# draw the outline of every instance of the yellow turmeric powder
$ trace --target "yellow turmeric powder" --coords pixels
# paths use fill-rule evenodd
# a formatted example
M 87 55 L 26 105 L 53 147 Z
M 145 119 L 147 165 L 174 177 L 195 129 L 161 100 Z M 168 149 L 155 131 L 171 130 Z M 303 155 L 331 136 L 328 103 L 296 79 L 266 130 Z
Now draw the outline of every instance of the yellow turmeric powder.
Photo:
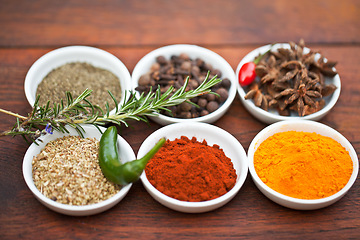
M 254 155 L 254 164 L 257 174 L 264 183 L 274 190 L 280 193 L 291 197 L 303 199 L 317 199 L 330 196 L 341 190 L 345 186 L 349 180 L 353 170 L 353 164 L 348 151 L 337 142 L 331 138 L 320 135 L 316 133 L 289 131 L 275 134 L 261 143 Z

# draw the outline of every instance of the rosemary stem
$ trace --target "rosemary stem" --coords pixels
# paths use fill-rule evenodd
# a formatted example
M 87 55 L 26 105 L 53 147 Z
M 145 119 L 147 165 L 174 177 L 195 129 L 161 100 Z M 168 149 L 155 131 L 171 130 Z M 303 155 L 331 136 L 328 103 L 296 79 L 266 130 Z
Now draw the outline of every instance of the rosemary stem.
M 21 115 L 14 113 L 10 111 L 5 110 L 0 108 L 0 112 L 13 116 L 21 119 L 25 120 L 28 118 Z
M 187 101 L 192 98 L 205 94 L 212 93 L 211 87 L 222 81 L 216 76 L 210 79 L 208 74 L 206 78 L 196 89 L 192 90 L 186 91 L 186 87 L 189 81 L 189 76 L 182 87 L 176 90 L 171 87 L 164 93 L 160 92 L 160 87 L 154 92 L 146 94 L 141 94 L 138 98 L 134 92 L 129 92 L 130 96 L 127 100 L 123 102 L 120 108 L 116 108 L 115 113 L 111 113 L 107 103 L 105 111 L 98 106 L 93 104 L 86 99 L 93 92 L 87 88 L 81 95 L 74 99 L 70 92 L 66 92 L 66 101 L 62 100 L 57 104 L 50 108 L 50 102 L 43 106 L 39 106 L 38 101 L 41 96 L 38 96 L 33 108 L 32 113 L 25 117 L 7 110 L 0 109 L 0 113 L 4 113 L 16 117 L 16 123 L 10 130 L 6 131 L 0 132 L 0 136 L 12 136 L 21 135 L 25 140 L 29 140 L 35 141 L 40 136 L 47 133 L 52 134 L 53 130 L 66 132 L 66 125 L 69 125 L 77 130 L 81 135 L 83 130 L 80 124 L 92 124 L 96 126 L 100 126 L 111 123 L 128 126 L 127 121 L 134 120 L 147 122 L 147 117 L 156 115 L 167 107 L 177 105 Z M 109 91 L 113 99 L 116 107 L 119 104 Z

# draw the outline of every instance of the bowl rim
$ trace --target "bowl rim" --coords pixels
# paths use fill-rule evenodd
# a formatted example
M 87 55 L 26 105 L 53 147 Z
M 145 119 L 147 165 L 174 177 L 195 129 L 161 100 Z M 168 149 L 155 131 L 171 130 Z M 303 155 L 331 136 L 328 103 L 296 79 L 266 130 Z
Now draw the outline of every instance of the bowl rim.
M 229 63 L 221 56 L 217 53 L 211 50 L 197 45 L 189 44 L 175 44 L 164 46 L 151 51 L 141 58 L 134 68 L 131 76 L 132 78 L 132 90 L 138 93 L 135 89 L 138 85 L 138 81 L 141 75 L 145 73 L 150 70 L 150 66 L 145 72 L 144 67 L 149 65 L 154 62 L 155 62 L 155 58 L 160 55 L 168 55 L 179 54 L 183 52 L 187 53 L 192 57 L 201 57 L 201 55 L 205 55 L 209 56 L 219 62 L 219 66 L 222 66 L 222 68 L 216 68 L 222 71 L 222 78 L 227 78 L 231 81 L 231 85 L 228 93 L 228 97 L 224 103 L 215 111 L 205 116 L 198 117 L 196 118 L 186 119 L 170 117 L 159 113 L 156 117 L 149 117 L 153 120 L 163 125 L 171 123 L 187 122 L 191 121 L 211 123 L 219 119 L 228 109 L 235 98 L 237 90 L 236 82 L 235 73 L 233 69 Z
M 121 89 L 122 95 L 119 104 L 123 101 L 125 96 L 125 91 L 132 90 L 131 83 L 131 76 L 129 71 L 123 62 L 113 54 L 102 49 L 90 46 L 80 45 L 72 45 L 68 46 L 62 47 L 49 51 L 36 60 L 30 67 L 25 77 L 24 86 L 25 94 L 26 98 L 31 106 L 33 106 L 35 102 L 36 96 L 36 90 L 38 85 L 49 72 L 53 69 L 61 66 L 67 63 L 72 62 L 78 61 L 83 62 L 88 62 L 93 65 L 107 70 L 111 72 L 116 75 L 119 79 L 119 84 L 121 85 Z M 112 63 L 118 70 L 115 72 L 112 70 L 105 64 L 99 67 L 98 64 L 94 64 L 91 59 L 96 59 L 92 56 L 94 56 L 95 55 L 99 57 L 94 61 L 100 62 L 99 59 L 105 62 Z M 49 71 L 48 70 L 44 76 L 38 76 L 38 72 L 45 72 L 41 70 L 44 68 L 49 68 L 49 63 L 51 67 Z M 32 94 L 32 90 L 35 86 L 35 95 Z M 37 78 L 41 78 L 38 83 L 35 79 L 39 79 Z M 55 64 L 54 61 L 61 62 Z M 83 58 L 84 54 L 88 55 Z M 117 74 L 121 72 L 121 76 Z M 91 55 L 91 58 L 86 58 Z
M 76 206 L 78 205 L 70 205 L 56 202 L 48 198 L 39 191 L 35 185 L 33 180 L 32 173 L 32 162 L 33 156 L 37 155 L 43 148 L 47 143 L 55 139 L 59 138 L 63 136 L 73 135 L 77 136 L 77 132 L 73 128 L 66 126 L 69 133 L 54 132 L 52 135 L 46 134 L 38 139 L 43 141 L 38 144 L 32 143 L 27 150 L 24 156 L 22 165 L 23 177 L 27 186 L 36 198 L 42 203 L 49 208 L 60 213 L 68 215 L 77 215 L 80 213 L 86 213 L 85 215 L 90 215 L 99 213 L 103 211 L 107 210 L 106 206 L 113 206 L 124 197 L 126 196 L 132 185 L 131 183 L 127 185 L 122 187 L 118 193 L 107 199 L 97 203 L 86 205 Z M 130 145 L 118 134 L 118 143 L 125 147 L 127 152 L 135 159 L 135 155 Z M 85 129 L 86 132 L 84 134 L 85 137 L 95 137 L 86 135 L 93 135 L 88 131 L 99 131 L 96 127 L 89 124 L 81 124 L 81 127 Z M 100 131 L 105 131 L 104 127 L 99 126 Z M 85 212 L 90 212 L 88 214 Z
M 168 196 L 161 192 L 152 185 L 147 178 L 144 170 L 140 178 L 145 188 L 151 192 L 150 195 L 154 195 L 161 200 L 160 203 L 166 202 L 168 204 L 173 205 L 173 207 L 168 207 L 173 209 L 177 208 L 188 208 L 192 213 L 193 209 L 198 209 L 200 210 L 195 212 L 202 212 L 204 208 L 214 207 L 215 208 L 205 211 L 210 211 L 221 206 L 218 206 L 223 203 L 225 204 L 235 196 L 243 185 L 247 177 L 248 171 L 248 162 L 246 153 L 240 142 L 232 135 L 224 130 L 208 123 L 198 122 L 183 122 L 179 123 L 175 123 L 162 127 L 147 137 L 140 147 L 138 153 L 138 158 L 143 156 L 146 150 L 146 148 L 154 142 L 154 138 L 158 139 L 162 137 L 166 137 L 167 133 L 183 127 L 190 127 L 196 129 L 205 129 L 211 131 L 215 131 L 222 137 L 230 139 L 236 148 L 234 148 L 237 152 L 239 154 L 238 159 L 231 159 L 232 162 L 239 161 L 239 171 L 236 171 L 237 175 L 237 179 L 233 188 L 223 195 L 217 198 L 205 201 L 197 202 L 189 202 L 176 199 Z M 169 138 L 171 140 L 185 136 L 191 136 L 188 134 L 180 134 L 175 137 Z M 206 140 L 206 136 L 201 135 L 201 136 L 194 134 L 197 139 L 202 138 Z M 226 153 L 220 141 L 214 144 L 219 145 L 226 155 Z M 209 141 L 208 145 L 213 145 Z M 176 210 L 186 212 L 182 210 Z
M 272 124 L 266 127 L 257 134 L 250 144 L 248 151 L 249 170 L 254 182 L 258 185 L 265 191 L 269 194 L 277 198 L 296 204 L 303 205 L 303 206 L 310 205 L 326 203 L 333 203 L 338 200 L 344 195 L 345 195 L 352 186 L 356 180 L 358 174 L 359 168 L 359 164 L 356 152 L 351 144 L 344 136 L 334 129 L 324 124 L 315 121 L 309 120 L 289 120 L 285 121 L 280 121 Z M 290 126 L 300 126 L 298 125 L 307 126 L 315 126 L 312 128 L 317 129 L 316 131 L 296 130 L 294 131 L 310 132 L 314 132 L 324 136 L 327 136 L 333 139 L 339 143 L 348 151 L 350 156 L 353 163 L 353 171 L 348 182 L 341 190 L 330 196 L 324 198 L 316 199 L 301 199 L 288 196 L 280 193 L 274 190 L 268 186 L 260 179 L 255 170 L 254 165 L 254 161 L 253 157 L 255 152 L 262 142 L 260 139 L 264 135 L 270 135 L 263 140 L 263 141 L 274 134 L 280 132 L 284 132 L 294 130 L 292 129 L 286 129 L 283 127 L 287 125 Z M 327 131 L 326 135 L 318 133 L 319 129 L 323 129 L 323 131 Z M 339 140 L 335 140 L 332 136 L 336 136 Z
M 276 111 L 272 112 L 266 111 L 260 108 L 261 107 L 256 107 L 253 101 L 247 100 L 244 98 L 246 94 L 244 89 L 237 81 L 237 91 L 239 95 L 241 101 L 248 111 L 257 118 L 262 121 L 268 123 L 273 123 L 278 121 L 289 120 L 297 120 L 301 119 L 308 120 L 318 120 L 322 118 L 326 114 L 334 107 L 340 95 L 341 89 L 341 82 L 339 74 L 336 74 L 332 79 L 333 83 L 337 88 L 331 96 L 329 96 L 329 102 L 320 110 L 316 112 L 302 117 L 298 116 L 281 116 Z M 270 44 L 259 47 L 249 52 L 239 63 L 235 71 L 236 79 L 238 79 L 240 70 L 242 66 L 247 62 L 253 61 L 255 57 L 259 55 L 264 53 L 270 49 L 275 50 L 279 48 L 290 48 L 290 43 L 277 43 L 275 44 Z M 304 46 L 304 52 L 306 53 L 310 51 L 310 49 Z M 326 79 L 331 79 L 330 77 Z

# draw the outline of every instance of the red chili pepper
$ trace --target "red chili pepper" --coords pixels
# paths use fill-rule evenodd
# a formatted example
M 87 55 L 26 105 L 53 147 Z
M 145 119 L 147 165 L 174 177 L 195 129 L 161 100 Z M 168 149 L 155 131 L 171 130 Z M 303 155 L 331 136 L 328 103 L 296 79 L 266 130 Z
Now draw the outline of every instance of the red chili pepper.
M 252 83 L 254 80 L 256 76 L 255 70 L 256 66 L 257 65 L 253 62 L 248 62 L 244 64 L 243 64 L 239 72 L 239 82 L 241 86 L 246 86 Z
M 255 58 L 256 59 L 252 62 L 248 62 L 242 65 L 242 66 L 239 72 L 239 78 L 238 80 L 241 86 L 246 86 L 252 83 L 256 77 L 256 73 L 255 70 L 256 66 L 260 61 L 263 56 L 271 50 L 271 47 L 269 50 Z

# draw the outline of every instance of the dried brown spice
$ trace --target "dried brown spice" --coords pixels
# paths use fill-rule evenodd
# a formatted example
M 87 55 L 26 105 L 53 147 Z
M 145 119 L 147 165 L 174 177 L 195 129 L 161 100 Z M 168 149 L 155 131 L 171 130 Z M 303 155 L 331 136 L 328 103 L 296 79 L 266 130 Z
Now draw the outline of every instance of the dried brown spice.
M 260 90 L 259 88 L 259 84 L 255 83 L 252 83 L 250 87 L 250 91 L 245 95 L 245 99 L 253 99 L 256 106 L 259 107 L 264 108 L 262 109 L 267 110 L 268 104 L 268 102 L 266 96 L 262 94 L 261 88 Z
M 254 83 L 247 87 L 247 93 L 244 99 L 252 99 L 255 105 L 267 111 L 269 109 L 276 109 L 280 115 L 287 116 L 291 115 L 291 112 L 296 112 L 299 116 L 303 116 L 311 114 L 320 110 L 325 106 L 325 101 L 323 98 L 331 95 L 338 88 L 333 84 L 325 84 L 325 77 L 334 77 L 337 73 L 334 67 L 338 62 L 329 61 L 322 56 L 318 57 L 319 53 L 311 50 L 307 53 L 304 53 L 305 43 L 302 38 L 297 45 L 293 42 L 289 42 L 290 48 L 279 48 L 275 51 L 268 51 L 255 68 L 257 78 Z
M 162 93 L 166 92 L 170 86 L 174 87 L 173 93 L 174 92 L 183 86 L 187 78 L 189 77 L 189 82 L 185 91 L 193 90 L 197 88 L 205 79 L 209 71 L 209 78 L 216 76 L 223 79 L 222 81 L 214 86 L 211 90 L 219 95 L 208 94 L 197 97 L 190 100 L 193 104 L 186 103 L 176 106 L 168 107 L 168 111 L 164 110 L 159 113 L 172 117 L 187 119 L 199 117 L 207 115 L 216 110 L 227 100 L 231 83 L 230 79 L 222 77 L 221 71 L 210 64 L 205 62 L 205 60 L 198 58 L 192 59 L 187 53 L 182 53 L 178 55 L 173 55 L 168 59 L 161 55 L 156 58 L 149 71 L 141 76 L 138 82 L 139 86 L 135 89 L 140 93 L 147 94 L 150 90 L 154 92 L 159 88 Z

